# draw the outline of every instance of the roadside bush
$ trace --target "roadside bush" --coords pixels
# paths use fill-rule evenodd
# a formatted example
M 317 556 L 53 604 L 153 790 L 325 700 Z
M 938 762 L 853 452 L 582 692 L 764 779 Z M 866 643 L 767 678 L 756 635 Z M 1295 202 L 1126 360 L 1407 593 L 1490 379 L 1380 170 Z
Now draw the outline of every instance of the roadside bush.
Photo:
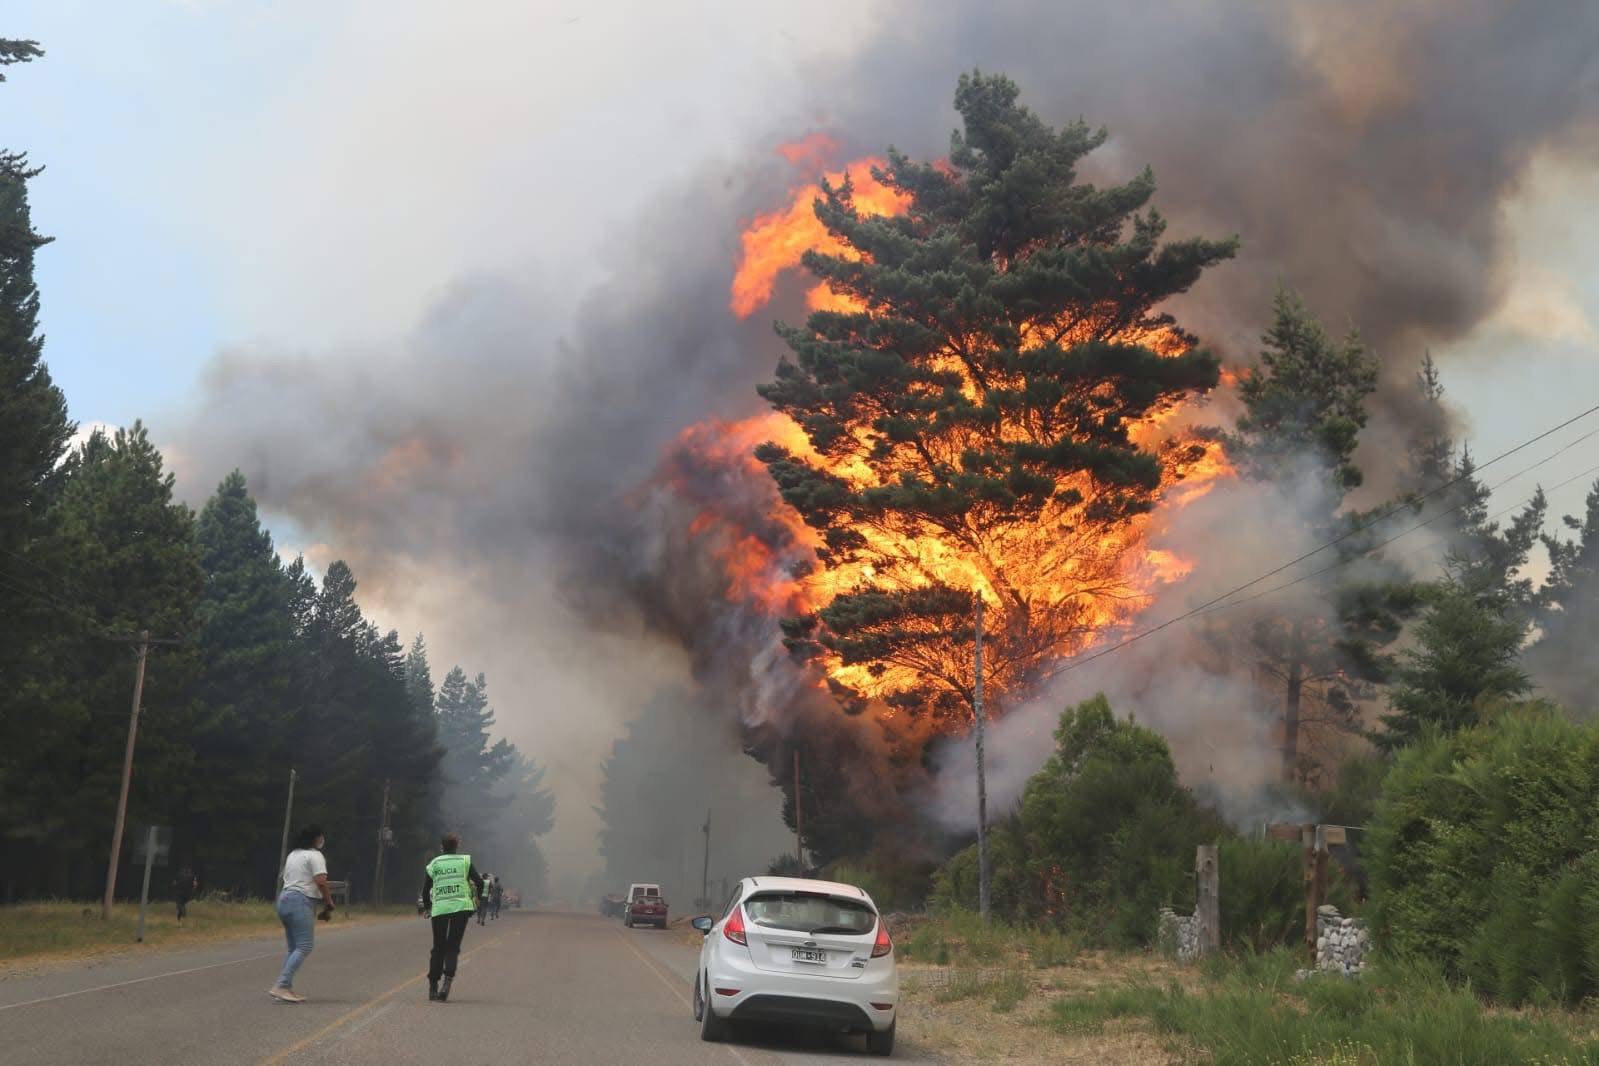
M 1513 1003 L 1548 997 L 1574 1003 L 1599 990 L 1599 849 L 1599 732 L 1536 707 L 1503 715 L 1483 725 L 1450 735 L 1431 735 L 1399 755 L 1387 780 L 1366 841 L 1373 888 L 1373 914 L 1380 941 L 1390 953 L 1434 958 L 1451 976 L 1468 979 L 1480 991 Z
M 1218 857 L 1219 865 L 1221 933 L 1224 946 L 1256 953 L 1302 942 L 1305 928 L 1305 901 L 1301 850 L 1298 844 L 1251 838 L 1231 838 L 1220 841 Z M 1353 893 L 1336 861 L 1329 863 L 1327 901 L 1348 915 L 1353 909 Z
M 1216 815 L 1200 807 L 1180 783 L 1164 738 L 1130 720 L 1118 720 L 1102 694 L 1064 712 L 1055 734 L 1058 749 L 1027 785 L 1018 814 L 990 833 L 994 913 L 1018 924 L 1049 923 L 1080 932 L 1092 941 L 1114 945 L 1143 945 L 1152 939 L 1159 905 L 1193 906 L 1192 861 L 1196 844 L 1228 835 Z M 978 902 L 975 847 L 954 857 L 935 878 L 934 906 L 974 908 Z

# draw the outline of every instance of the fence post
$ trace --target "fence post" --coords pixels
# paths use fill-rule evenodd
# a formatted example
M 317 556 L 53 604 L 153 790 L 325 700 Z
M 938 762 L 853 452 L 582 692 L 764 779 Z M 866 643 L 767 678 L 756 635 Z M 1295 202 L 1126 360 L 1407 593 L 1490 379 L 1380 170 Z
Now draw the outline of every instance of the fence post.
M 1218 845 L 1198 845 L 1196 852 L 1197 898 L 1195 914 L 1197 922 L 1197 955 L 1204 956 L 1220 952 L 1219 905 L 1219 878 Z

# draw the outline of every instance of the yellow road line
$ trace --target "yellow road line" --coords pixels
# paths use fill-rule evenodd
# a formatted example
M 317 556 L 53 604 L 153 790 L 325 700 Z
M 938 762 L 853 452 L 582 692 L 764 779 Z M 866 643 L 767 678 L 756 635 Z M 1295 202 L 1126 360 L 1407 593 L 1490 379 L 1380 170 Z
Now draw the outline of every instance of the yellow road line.
M 673 995 L 692 1011 L 692 1001 L 683 991 L 680 986 L 680 979 L 670 981 L 661 971 L 658 964 L 639 948 L 624 934 L 613 927 L 613 931 L 626 946 L 645 963 L 645 967 L 671 991 Z M 749 1061 L 733 1046 L 726 1044 L 720 1045 L 736 1059 L 745 1066 L 750 1066 Z M 705 1009 L 711 1009 L 708 1002 Z
M 320 1029 L 292 1045 L 263 1060 L 261 1066 L 273 1066 L 304 1050 L 344 1025 L 411 986 L 425 979 L 425 975 L 418 975 L 407 980 L 361 1005 L 351 1009 Z M 480 952 L 521 935 L 522 930 L 504 935 L 461 954 L 460 959 L 465 960 Z

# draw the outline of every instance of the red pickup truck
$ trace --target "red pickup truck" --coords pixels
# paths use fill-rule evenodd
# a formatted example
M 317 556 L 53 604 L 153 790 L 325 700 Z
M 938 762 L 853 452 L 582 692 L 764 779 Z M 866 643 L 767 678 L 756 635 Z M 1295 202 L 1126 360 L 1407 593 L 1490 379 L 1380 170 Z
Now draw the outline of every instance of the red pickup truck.
M 659 885 L 650 883 L 635 883 L 630 886 L 623 914 L 623 925 L 630 928 L 639 925 L 653 925 L 664 930 L 668 923 L 668 905 L 661 893 Z

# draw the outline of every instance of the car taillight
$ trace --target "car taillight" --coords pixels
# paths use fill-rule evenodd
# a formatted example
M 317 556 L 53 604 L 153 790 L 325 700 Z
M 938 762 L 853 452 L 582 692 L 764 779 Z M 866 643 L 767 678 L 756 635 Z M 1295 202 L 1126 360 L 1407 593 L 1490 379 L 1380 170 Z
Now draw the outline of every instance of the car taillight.
M 742 906 L 736 907 L 724 926 L 724 936 L 729 940 L 738 944 L 747 946 L 747 939 L 742 914 Z
M 878 925 L 878 932 L 871 953 L 872 958 L 882 957 L 890 953 L 893 949 L 893 945 L 885 923 L 880 919 Z

